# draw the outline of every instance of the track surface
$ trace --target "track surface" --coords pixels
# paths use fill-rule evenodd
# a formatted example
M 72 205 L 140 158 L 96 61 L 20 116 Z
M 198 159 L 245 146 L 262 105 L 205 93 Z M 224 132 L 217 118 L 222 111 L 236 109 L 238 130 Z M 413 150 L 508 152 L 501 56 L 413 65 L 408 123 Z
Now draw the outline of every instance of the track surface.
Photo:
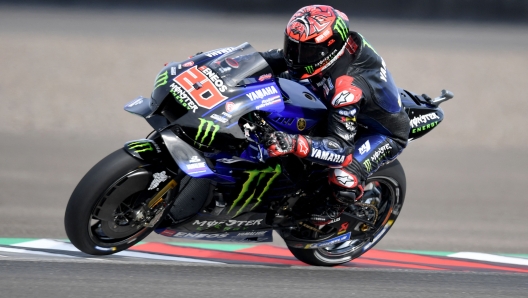
M 144 121 L 121 111 L 123 104 L 140 94 L 148 95 L 154 77 L 164 62 L 181 59 L 195 52 L 248 41 L 260 50 L 281 46 L 281 34 L 289 15 L 252 17 L 208 14 L 189 11 L 157 12 L 120 11 L 83 11 L 56 9 L 15 9 L 3 6 L 0 10 L 0 124 L 0 237 L 65 238 L 62 219 L 67 200 L 76 184 L 92 165 L 130 139 L 142 138 L 150 131 Z M 528 35 L 527 27 L 434 23 L 387 22 L 380 20 L 354 20 L 351 26 L 364 34 L 383 56 L 399 85 L 414 91 L 437 95 L 442 87 L 453 91 L 456 98 L 442 106 L 447 118 L 435 131 L 409 146 L 400 158 L 407 173 L 408 197 L 398 222 L 376 248 L 385 249 L 528 254 L 528 230 L 524 224 L 528 207 L 524 186 L 528 178 L 526 119 L 528 103 L 525 99 Z M 333 296 L 374 295 L 380 297 L 525 297 L 528 284 L 526 274 L 470 273 L 393 270 L 388 271 L 370 267 L 339 269 L 253 267 L 249 265 L 186 265 L 179 263 L 162 264 L 135 260 L 68 260 L 0 252 L 0 297 L 85 297 L 114 295 L 136 297 L 155 294 L 162 296 L 244 296 L 267 297 L 274 295 Z M 146 241 L 166 241 L 171 239 L 151 235 Z M 272 244 L 281 247 L 279 240 Z

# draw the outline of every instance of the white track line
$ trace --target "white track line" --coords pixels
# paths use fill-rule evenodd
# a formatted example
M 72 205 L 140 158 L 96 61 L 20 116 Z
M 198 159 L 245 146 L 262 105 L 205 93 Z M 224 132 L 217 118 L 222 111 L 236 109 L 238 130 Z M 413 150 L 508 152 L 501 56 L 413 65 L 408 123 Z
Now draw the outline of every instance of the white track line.
M 449 257 L 474 260 L 491 262 L 498 263 L 518 265 L 528 266 L 528 259 L 511 257 L 502 256 L 490 254 L 483 253 L 469 252 L 460 252 L 458 253 L 451 254 L 447 256 Z
M 196 259 L 181 257 L 177 257 L 154 254 L 141 252 L 127 251 L 123 251 L 115 254 L 117 256 L 146 259 L 162 260 L 184 262 L 204 263 L 217 264 L 224 264 L 226 263 Z M 12 245 L 12 246 L 17 247 L 40 249 L 48 249 L 79 252 L 80 251 L 71 244 L 60 241 L 47 239 L 41 239 L 37 240 L 31 241 Z M 89 257 L 90 259 L 99 260 L 109 260 L 105 259 L 93 257 Z

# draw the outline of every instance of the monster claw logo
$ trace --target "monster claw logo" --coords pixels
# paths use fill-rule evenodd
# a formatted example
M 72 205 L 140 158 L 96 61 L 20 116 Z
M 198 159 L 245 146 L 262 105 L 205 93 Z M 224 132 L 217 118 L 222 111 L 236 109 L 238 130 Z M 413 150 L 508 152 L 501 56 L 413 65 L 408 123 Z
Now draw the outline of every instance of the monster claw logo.
M 210 146 L 214 139 L 217 132 L 220 128 L 220 126 L 213 123 L 213 121 L 206 120 L 202 118 L 199 118 L 200 122 L 197 133 L 195 137 L 195 141 L 196 141 L 203 144 L 206 140 L 208 136 L 211 129 L 214 129 L 210 137 L 210 140 L 207 146 Z M 203 130 L 204 130 L 204 134 L 199 142 L 198 140 L 202 133 L 202 129 Z M 208 125 L 205 128 L 205 129 L 203 129 L 204 125 Z
M 364 165 L 367 172 L 370 172 L 372 169 L 372 165 L 370 159 L 366 159 L 363 163 L 363 165 Z
M 157 78 L 155 83 L 155 87 L 153 88 L 156 88 L 163 85 L 167 84 L 168 76 L 168 71 L 164 71 L 166 72 L 159 74 Z
M 312 66 L 306 66 L 305 69 L 308 74 L 312 74 L 314 71 L 314 67 Z
M 340 17 L 338 17 L 335 24 L 333 29 L 337 31 L 339 33 L 343 40 L 346 40 L 347 34 L 347 30 L 348 32 L 347 26 L 344 20 Z
M 132 142 L 127 145 L 130 150 L 132 150 L 137 153 L 145 152 L 150 151 L 154 151 L 154 149 L 151 144 L 152 143 L 146 142 Z
M 247 193 L 249 193 L 251 184 L 252 184 L 258 176 L 257 184 L 253 187 L 252 186 L 253 191 L 233 217 L 237 216 L 245 209 L 247 205 L 251 203 L 256 195 L 258 195 L 255 205 L 249 210 L 252 210 L 258 206 L 261 202 L 262 198 L 266 193 L 269 189 L 274 180 L 282 173 L 281 167 L 278 163 L 273 170 L 270 166 L 263 170 L 249 170 L 244 172 L 249 174 L 248 178 L 243 185 L 239 195 L 234 201 L 232 205 L 227 214 L 229 214 L 238 203 L 240 201 L 244 198 Z M 261 191 L 260 194 L 256 193 L 257 190 L 266 176 L 269 176 L 269 174 L 273 174 L 271 178 L 269 178 L 267 183 Z

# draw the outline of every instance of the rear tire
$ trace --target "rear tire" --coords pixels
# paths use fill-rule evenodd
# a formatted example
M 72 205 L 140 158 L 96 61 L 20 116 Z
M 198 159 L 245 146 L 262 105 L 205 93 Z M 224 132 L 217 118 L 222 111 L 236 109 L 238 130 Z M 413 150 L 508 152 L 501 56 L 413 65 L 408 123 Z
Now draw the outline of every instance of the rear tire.
M 138 205 L 147 190 L 152 179 L 152 171 L 146 163 L 131 156 L 121 148 L 106 157 L 94 166 L 82 179 L 73 192 L 66 208 L 64 221 L 66 233 L 72 244 L 84 253 L 95 255 L 103 255 L 112 254 L 129 248 L 149 235 L 163 216 L 151 220 L 148 226 L 137 225 L 127 219 L 124 215 L 120 217 L 115 215 L 117 212 L 126 213 L 120 209 L 124 205 L 130 207 Z M 167 195 L 174 195 L 174 191 L 169 191 Z M 168 208 L 164 207 L 163 214 Z
M 360 256 L 373 247 L 383 238 L 392 226 L 398 216 L 404 202 L 406 190 L 406 180 L 404 170 L 398 160 L 395 161 L 381 168 L 367 179 L 366 184 L 373 183 L 383 189 L 387 194 L 382 193 L 383 200 L 379 206 L 385 206 L 380 213 L 375 225 L 375 230 L 373 241 L 371 242 L 363 240 L 362 241 L 352 242 L 347 246 L 341 243 L 329 248 L 305 249 L 299 248 L 287 247 L 296 258 L 305 263 L 316 266 L 334 266 L 346 263 Z M 388 202 L 390 204 L 384 205 L 384 202 Z M 386 196 L 390 193 L 390 197 Z M 355 241 L 352 237 L 351 241 Z

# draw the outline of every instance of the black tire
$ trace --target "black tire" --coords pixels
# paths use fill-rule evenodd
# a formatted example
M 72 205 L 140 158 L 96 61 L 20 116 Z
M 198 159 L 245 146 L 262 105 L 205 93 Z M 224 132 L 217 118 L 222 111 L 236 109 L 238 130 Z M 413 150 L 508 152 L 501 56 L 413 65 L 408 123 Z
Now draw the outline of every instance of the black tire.
M 121 148 L 103 159 L 92 168 L 81 180 L 73 192 L 66 208 L 64 221 L 66 233 L 72 244 L 84 253 L 95 255 L 103 255 L 112 254 L 129 248 L 149 235 L 155 227 L 153 219 L 149 226 L 143 226 L 131 224 L 117 225 L 111 217 L 125 200 L 137 200 L 141 193 L 146 191 L 152 178 L 152 174 L 147 164 L 131 156 Z M 94 214 L 106 219 L 96 218 Z M 128 199 L 134 196 L 137 199 Z M 155 218 L 159 222 L 160 217 Z M 167 195 L 175 195 L 171 193 Z
M 372 242 L 362 240 L 356 244 L 352 243 L 347 247 L 340 247 L 341 244 L 335 246 L 335 248 L 302 249 L 300 248 L 288 247 L 294 256 L 301 261 L 308 264 L 318 266 L 334 266 L 346 263 L 360 256 L 373 247 L 383 238 L 392 226 L 398 216 L 404 202 L 406 190 L 406 180 L 404 170 L 398 160 L 395 161 L 381 168 L 367 179 L 366 184 L 373 183 L 380 186 L 387 194 L 393 192 L 387 197 L 386 195 L 382 201 L 386 201 L 387 205 L 382 202 L 379 205 L 383 207 L 383 212 L 380 208 L 380 213 L 375 226 L 376 231 Z

